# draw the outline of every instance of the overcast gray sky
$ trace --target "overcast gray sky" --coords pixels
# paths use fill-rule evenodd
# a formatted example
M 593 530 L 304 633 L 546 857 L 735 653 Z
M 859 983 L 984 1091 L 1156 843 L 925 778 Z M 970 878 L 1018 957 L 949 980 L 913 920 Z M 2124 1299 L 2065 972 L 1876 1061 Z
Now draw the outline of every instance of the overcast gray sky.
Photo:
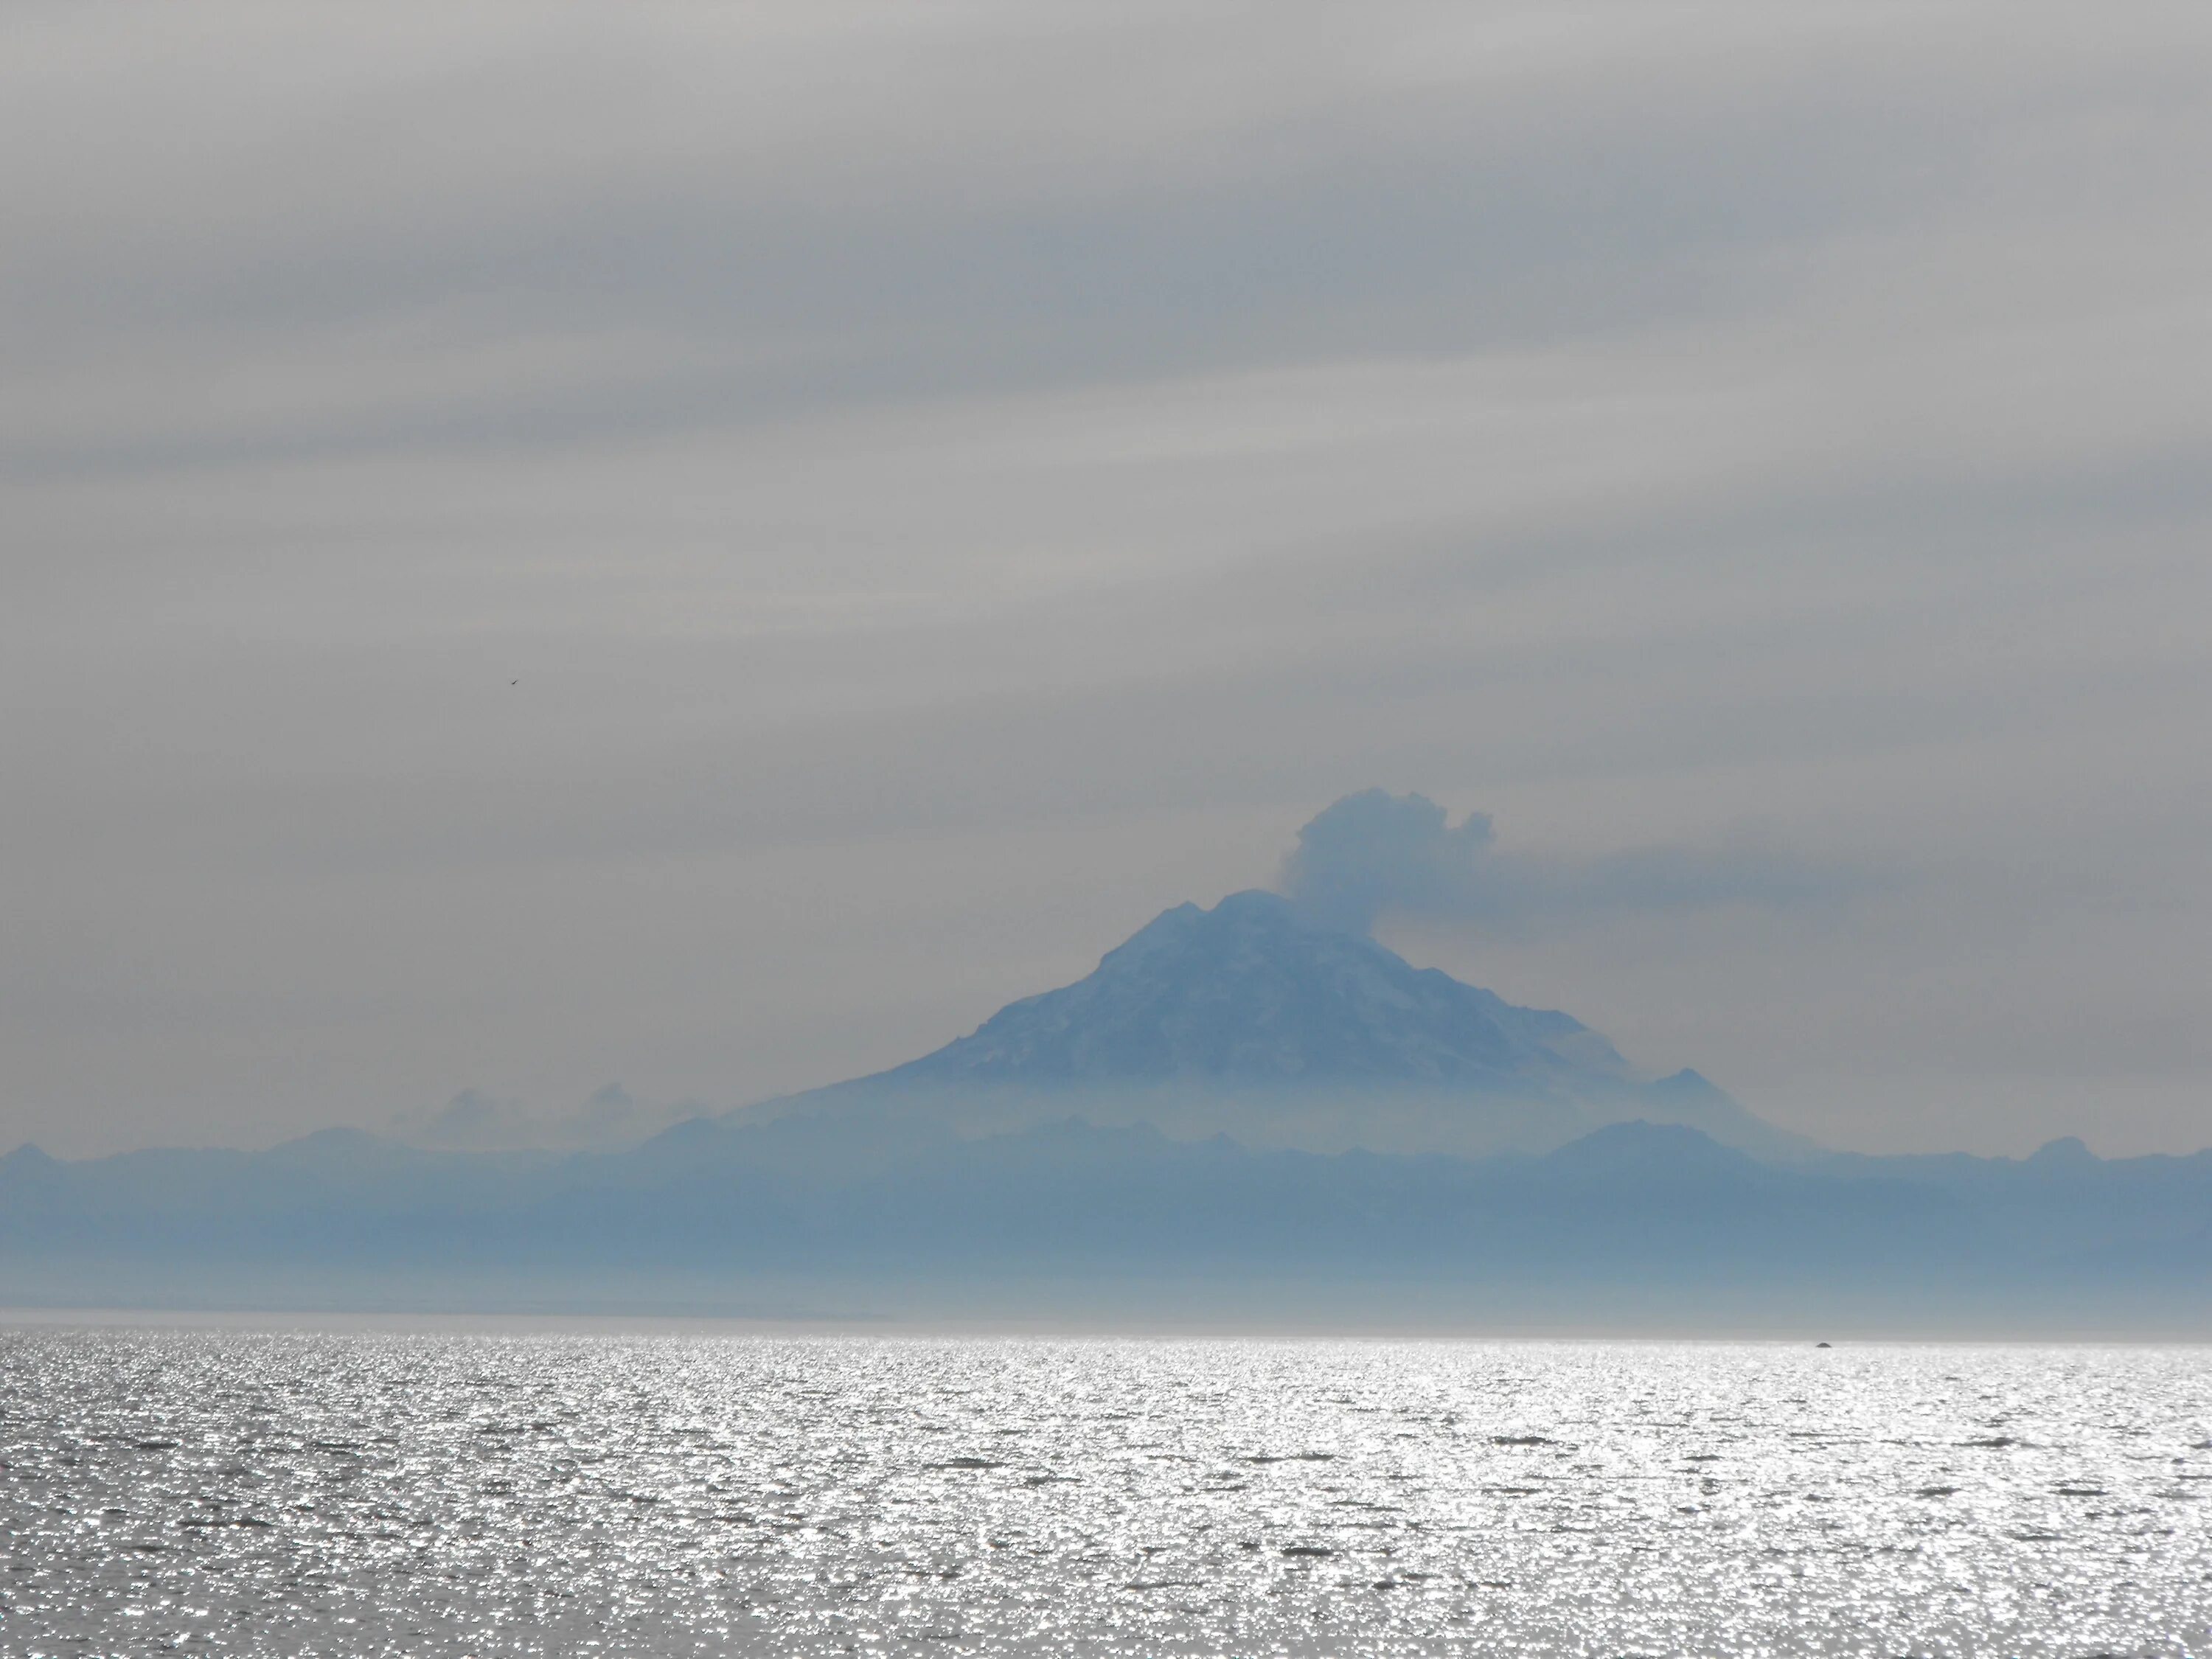
M 236 6 L 9 4 L 0 31 L 0 1137 L 75 1152 L 381 1122 L 471 1086 L 564 1109 L 611 1079 L 646 1099 L 738 1103 L 900 1060 L 970 1028 L 1005 1000 L 1073 978 L 1162 907 L 1267 882 L 1318 809 L 1371 785 L 1491 815 L 1497 868 L 1615 871 L 1645 857 L 1861 872 L 1821 896 L 1614 905 L 1600 880 L 1522 916 L 1385 915 L 1382 937 L 1516 1000 L 1569 1008 L 1656 1069 L 1694 1064 L 1775 1121 L 1848 1146 L 2021 1150 L 2066 1132 L 2114 1152 L 2212 1142 L 2212 8 L 2189 3 L 1187 4 Z

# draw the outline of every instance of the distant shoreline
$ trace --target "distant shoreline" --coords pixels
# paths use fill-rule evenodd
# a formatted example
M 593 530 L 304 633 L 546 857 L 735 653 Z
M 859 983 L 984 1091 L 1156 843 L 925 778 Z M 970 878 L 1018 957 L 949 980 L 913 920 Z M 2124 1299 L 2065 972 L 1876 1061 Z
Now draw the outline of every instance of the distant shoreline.
M 1037 1340 L 1416 1343 L 1481 1346 L 1607 1345 L 1752 1346 L 1811 1351 L 1826 1340 L 1831 1352 L 1899 1347 L 2081 1349 L 2212 1347 L 2212 1334 L 2100 1332 L 1837 1332 L 1826 1338 L 1769 1330 L 1632 1329 L 1565 1326 L 1557 1328 L 1316 1324 L 1153 1320 L 1095 1321 L 850 1314 L 699 1311 L 628 1312 L 498 1309 L 113 1306 L 0 1304 L 0 1331 L 230 1331 L 276 1334 L 439 1334 L 499 1336 L 848 1337 L 910 1340 Z

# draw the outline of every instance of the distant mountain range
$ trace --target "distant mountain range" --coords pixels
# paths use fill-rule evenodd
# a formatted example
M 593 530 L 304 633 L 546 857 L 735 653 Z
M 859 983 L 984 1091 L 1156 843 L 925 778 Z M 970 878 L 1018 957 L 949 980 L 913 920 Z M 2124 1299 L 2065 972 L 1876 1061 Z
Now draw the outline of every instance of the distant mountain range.
M 1520 1008 L 1355 936 L 1311 927 L 1286 901 L 1256 892 L 1162 915 L 1076 984 L 1008 1006 L 970 1036 L 895 1070 L 715 1119 L 695 1118 L 618 1151 L 432 1150 L 337 1129 L 264 1152 L 157 1150 L 66 1163 L 26 1146 L 0 1159 L 0 1303 L 811 1313 L 933 1318 L 1540 1329 L 2212 1335 L 2212 1155 L 2103 1160 L 2067 1140 L 2024 1159 L 1837 1155 L 1772 1129 L 1694 1073 L 1644 1079 L 1599 1036 L 1567 1015 Z
M 351 1130 L 331 1130 L 264 1152 L 159 1150 L 66 1164 L 26 1147 L 0 1159 L 0 1304 L 795 1313 L 957 1319 L 1636 1331 L 2212 1335 L 2212 1155 L 2103 1161 L 2064 1144 L 2024 1160 L 1942 1157 L 1762 1163 L 1682 1125 L 1613 1124 L 1544 1155 L 1317 1154 L 1066 1121 L 971 1139 L 920 1121 L 860 1139 L 831 1118 L 799 1115 L 754 1124 L 695 1120 L 620 1154 L 423 1152 Z

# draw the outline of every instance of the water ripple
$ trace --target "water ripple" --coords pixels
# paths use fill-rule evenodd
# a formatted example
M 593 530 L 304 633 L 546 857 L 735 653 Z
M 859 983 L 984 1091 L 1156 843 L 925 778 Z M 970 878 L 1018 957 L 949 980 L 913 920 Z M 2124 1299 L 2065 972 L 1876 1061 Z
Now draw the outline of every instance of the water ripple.
M 2212 1381 L 2196 1350 L 1802 1348 L 1768 1346 L 330 1334 L 29 1328 L 0 1333 L 0 1647 L 20 1655 L 165 1650 L 263 1655 L 1265 1654 L 2181 1656 L 2212 1648 Z

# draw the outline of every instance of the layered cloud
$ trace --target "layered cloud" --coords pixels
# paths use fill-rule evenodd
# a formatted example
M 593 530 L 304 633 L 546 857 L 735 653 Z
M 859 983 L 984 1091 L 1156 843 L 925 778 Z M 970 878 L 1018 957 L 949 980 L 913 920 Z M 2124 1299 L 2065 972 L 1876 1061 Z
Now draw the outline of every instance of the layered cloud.
M 1091 960 L 1161 907 L 1241 886 L 1313 808 L 1370 777 L 1437 781 L 1498 813 L 1499 836 L 1411 822 L 1308 857 L 1328 904 L 1454 918 L 1481 982 L 1583 1010 L 1638 1051 L 1711 1067 L 1774 1115 L 1834 1143 L 2030 1148 L 2097 1107 L 2109 1146 L 2197 1146 L 2212 1062 L 2202 944 L 2212 925 L 2212 767 L 2195 712 L 2211 704 L 2212 246 L 2201 203 L 2212 158 L 2203 8 L 1634 1 L 975 4 L 281 7 L 0 8 L 0 1136 L 88 1152 L 174 1137 L 270 1139 L 482 1083 L 496 1097 L 571 1103 L 613 1076 L 648 1100 L 757 1098 L 896 1062 Z M 1794 925 L 1839 876 L 1803 848 L 1916 879 Z M 1528 829 L 1603 824 L 1571 859 Z

